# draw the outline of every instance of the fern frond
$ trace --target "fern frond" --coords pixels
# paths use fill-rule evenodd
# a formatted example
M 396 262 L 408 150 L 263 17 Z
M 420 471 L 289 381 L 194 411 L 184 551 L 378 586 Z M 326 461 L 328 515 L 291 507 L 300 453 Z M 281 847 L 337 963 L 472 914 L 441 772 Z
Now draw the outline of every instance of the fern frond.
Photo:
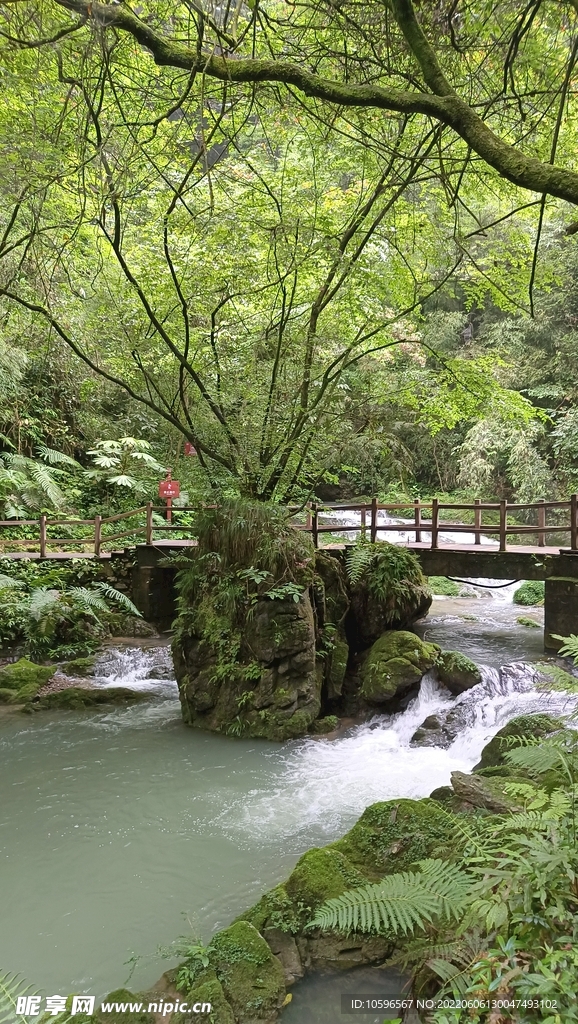
M 319 909 L 308 927 L 317 927 L 325 930 L 333 928 L 344 931 L 411 933 L 416 929 L 422 929 L 435 918 L 442 919 L 457 918 L 463 909 L 472 885 L 472 879 L 461 869 L 444 861 L 434 859 L 421 862 L 420 871 L 407 871 L 388 876 L 378 883 L 346 891 L 339 897 L 328 900 Z
M 60 596 L 59 591 L 45 587 L 38 587 L 31 593 L 29 604 L 29 615 L 35 622 L 39 622 L 46 618 L 59 602 Z
M 32 994 L 31 987 L 21 976 L 17 974 L 0 971 L 0 1024 L 29 1024 L 29 1019 L 23 1015 L 17 1013 L 18 998 L 24 995 Z
M 124 608 L 131 614 L 138 617 L 142 617 L 141 613 L 127 595 L 104 582 L 98 581 L 93 584 L 93 588 L 99 591 L 109 600 L 114 602 Z
M 539 775 L 560 767 L 564 764 L 564 751 L 561 746 L 553 742 L 544 742 L 540 745 L 520 746 L 506 752 L 504 756 L 508 765 L 526 770 L 530 773 Z
M 50 448 L 43 444 L 38 443 L 36 447 L 39 456 L 46 462 L 51 465 L 63 464 L 71 467 L 80 468 L 79 463 L 73 458 L 61 452 Z
M 5 574 L 0 573 L 0 589 L 15 588 L 22 588 L 23 584 L 22 581 L 13 578 Z
M 537 689 L 545 690 L 543 689 L 571 692 L 578 692 L 578 679 L 565 670 L 557 666 L 539 662 L 536 666 L 544 680 L 539 683 Z
M 562 641 L 562 645 L 557 652 L 561 656 L 568 656 L 572 658 L 576 664 L 578 661 L 578 635 L 574 634 L 565 637 L 560 635 L 552 634 L 552 638 Z
M 370 567 L 375 555 L 375 550 L 373 546 L 365 542 L 361 542 L 356 544 L 348 550 L 346 557 L 346 565 L 347 571 L 351 584 L 355 586 L 361 579 Z
M 70 587 L 67 592 L 72 597 L 75 604 L 80 605 L 91 614 L 97 611 L 108 612 L 109 610 L 105 600 L 91 589 L 83 587 Z

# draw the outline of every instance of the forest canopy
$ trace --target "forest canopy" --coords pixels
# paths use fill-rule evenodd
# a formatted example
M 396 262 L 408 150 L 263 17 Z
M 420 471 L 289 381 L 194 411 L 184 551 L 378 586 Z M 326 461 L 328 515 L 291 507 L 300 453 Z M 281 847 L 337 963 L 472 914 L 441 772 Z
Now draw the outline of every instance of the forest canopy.
M 350 492 L 384 491 L 393 486 L 536 497 L 575 486 L 573 360 L 577 172 L 574 151 L 578 4 L 547 2 L 336 3 L 140 4 L 18 0 L 0 5 L 0 54 L 3 100 L 0 116 L 0 280 L 5 451 L 33 458 L 38 443 L 56 447 L 87 464 L 94 444 L 128 435 L 153 444 L 159 461 L 173 463 L 184 439 L 199 453 L 189 484 L 197 493 L 238 491 L 261 499 L 306 497 L 344 481 Z M 47 413 L 40 417 L 21 414 L 37 391 Z M 69 380 L 72 392 L 54 399 L 54 370 Z

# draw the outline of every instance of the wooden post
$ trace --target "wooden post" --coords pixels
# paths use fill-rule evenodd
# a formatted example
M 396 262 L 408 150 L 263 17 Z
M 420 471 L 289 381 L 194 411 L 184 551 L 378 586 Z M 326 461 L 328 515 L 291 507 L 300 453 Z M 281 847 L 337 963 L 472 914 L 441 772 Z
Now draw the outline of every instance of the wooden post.
M 172 498 L 168 497 L 166 499 L 166 521 L 171 524 L 172 521 Z
M 500 504 L 499 547 L 499 551 L 506 551 L 507 541 L 507 503 L 505 499 L 501 499 Z
M 377 529 L 378 525 L 377 516 L 377 498 L 373 496 L 371 504 L 371 516 L 370 537 L 371 543 L 375 543 L 377 540 Z
M 546 543 L 546 508 L 541 506 L 538 510 L 538 527 L 539 531 L 538 536 L 538 546 L 543 547 Z M 539 499 L 541 505 L 544 506 L 545 502 L 545 499 Z
M 439 516 L 439 502 L 437 498 L 432 498 L 432 514 L 431 537 L 431 549 L 438 549 Z
M 571 544 L 571 550 L 578 550 L 578 494 L 575 493 L 571 495 L 570 504 L 570 513 L 571 517 L 570 522 Z
M 361 508 L 360 517 L 360 525 L 361 527 L 360 532 L 360 536 L 361 540 L 365 541 L 367 532 L 366 525 L 366 507 L 364 504 Z
M 96 514 L 94 521 L 94 553 L 95 557 L 100 557 L 101 541 L 101 516 Z
M 309 502 L 306 506 L 307 515 L 306 516 L 306 528 L 305 526 L 307 532 L 311 532 L 312 526 L 311 505 Z
M 414 499 L 414 511 L 415 533 L 415 543 L 421 543 L 421 502 L 419 498 Z
M 315 548 L 318 548 L 318 507 L 317 503 L 313 503 L 312 508 L 312 527 L 311 525 L 313 543 Z
M 41 515 L 39 520 L 40 530 L 40 558 L 46 558 L 47 540 L 47 530 L 46 515 Z
M 481 544 L 482 510 L 480 509 L 481 499 L 475 499 L 474 504 L 474 522 L 475 542 L 476 546 Z
M 147 545 L 152 545 L 153 539 L 153 515 L 152 511 L 153 507 L 152 502 L 148 501 L 146 507 L 146 529 L 145 540 Z

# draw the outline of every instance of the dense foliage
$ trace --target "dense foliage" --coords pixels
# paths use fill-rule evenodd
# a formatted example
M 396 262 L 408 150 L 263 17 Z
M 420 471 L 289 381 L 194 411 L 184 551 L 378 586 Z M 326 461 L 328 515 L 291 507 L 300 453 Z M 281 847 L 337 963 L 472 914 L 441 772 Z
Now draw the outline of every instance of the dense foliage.
M 530 499 L 567 493 L 578 481 L 575 451 L 574 228 L 567 202 L 576 200 L 573 140 L 575 7 L 538 0 L 522 12 L 509 4 L 455 3 L 414 10 L 408 0 L 348 11 L 317 1 L 302 10 L 270 2 L 204 13 L 187 3 L 140 6 L 138 16 L 122 5 L 87 4 L 82 0 L 22 2 L 0 10 L 0 52 L 4 98 L 0 124 L 0 286 L 2 402 L 0 486 L 7 516 L 32 506 L 94 512 L 106 498 L 153 497 L 161 465 L 172 465 L 193 501 L 222 493 L 276 501 L 312 495 L 454 492 Z M 149 476 L 103 463 L 124 436 L 152 444 Z M 42 465 L 46 447 L 76 459 L 91 476 L 77 472 L 65 488 L 64 465 Z M 195 445 L 196 456 L 183 458 L 184 439 Z

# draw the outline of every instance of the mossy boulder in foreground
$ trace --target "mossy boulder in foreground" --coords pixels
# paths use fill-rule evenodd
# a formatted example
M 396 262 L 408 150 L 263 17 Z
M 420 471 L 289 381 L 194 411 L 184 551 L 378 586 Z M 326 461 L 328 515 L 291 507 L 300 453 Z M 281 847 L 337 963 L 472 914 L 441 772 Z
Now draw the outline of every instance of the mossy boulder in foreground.
M 32 699 L 38 691 L 42 687 L 51 679 L 55 672 L 55 667 L 35 664 L 24 657 L 15 662 L 0 667 L 0 687 L 4 692 L 9 692 L 13 695 L 3 701 L 0 698 L 0 703 L 24 703 Z
M 443 651 L 439 654 L 436 664 L 437 673 L 440 680 L 453 694 L 457 695 L 480 683 L 482 679 L 481 671 L 473 661 L 464 655 L 454 651 Z
M 550 735 L 564 727 L 564 721 L 544 714 L 518 716 L 497 732 L 490 742 L 483 749 L 480 760 L 473 770 L 475 774 L 478 770 L 498 766 L 505 766 L 505 753 L 514 746 L 520 745 L 522 736 L 539 737 Z M 520 738 L 520 742 L 516 743 L 514 738 Z
M 361 696 L 370 703 L 382 703 L 402 694 L 420 681 L 425 673 L 436 664 L 440 649 L 437 645 L 424 642 L 414 634 L 406 631 L 387 631 L 375 642 L 363 660 L 360 671 L 361 681 Z

